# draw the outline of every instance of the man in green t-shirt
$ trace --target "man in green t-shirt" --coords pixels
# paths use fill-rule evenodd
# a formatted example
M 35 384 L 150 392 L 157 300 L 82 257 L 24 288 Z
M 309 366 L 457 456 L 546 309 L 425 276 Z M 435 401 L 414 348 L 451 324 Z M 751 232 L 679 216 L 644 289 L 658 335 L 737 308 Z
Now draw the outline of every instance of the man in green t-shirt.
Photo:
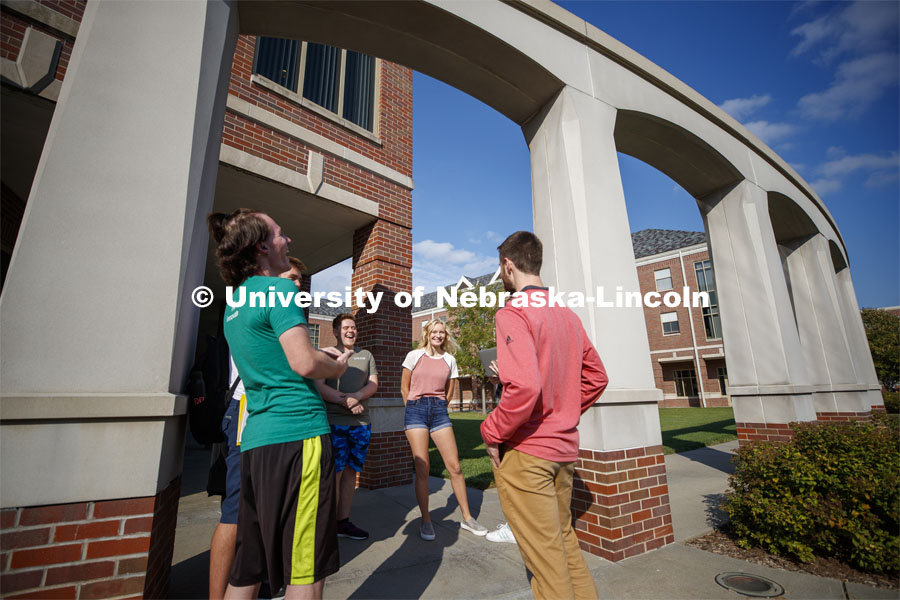
M 292 282 L 277 276 L 291 268 L 287 252 L 290 240 L 267 214 L 248 209 L 239 209 L 230 215 L 215 213 L 206 217 L 214 239 L 220 272 L 227 286 L 235 288 L 225 316 L 224 332 L 246 391 L 247 419 L 237 436 L 241 447 L 241 485 L 235 555 L 226 596 L 256 598 L 261 582 L 267 578 L 273 591 L 286 584 L 286 597 L 321 598 L 326 576 L 340 569 L 335 522 L 336 501 L 333 459 L 325 406 L 315 387 L 314 379 L 343 376 L 353 350 L 332 354 L 316 350 L 311 344 L 303 311 L 292 300 L 297 290 Z
M 333 331 L 337 341 L 334 351 L 342 353 L 347 349 L 353 349 L 355 354 L 349 359 L 347 371 L 341 377 L 315 381 L 318 389 L 326 403 L 326 410 L 330 426 L 336 473 L 338 502 L 338 536 L 358 540 L 367 539 L 370 534 L 352 523 L 349 518 L 358 473 L 362 471 L 371 436 L 371 427 L 366 400 L 377 392 L 378 380 L 374 357 L 369 351 L 356 348 L 357 328 L 354 315 L 344 312 L 333 319 Z

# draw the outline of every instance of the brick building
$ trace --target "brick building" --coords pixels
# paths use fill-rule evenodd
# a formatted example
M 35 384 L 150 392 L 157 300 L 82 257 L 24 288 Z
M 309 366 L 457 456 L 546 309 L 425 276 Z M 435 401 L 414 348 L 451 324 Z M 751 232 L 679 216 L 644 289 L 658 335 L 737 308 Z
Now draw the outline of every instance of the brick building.
M 684 286 L 692 292 L 708 292 L 711 304 L 707 309 L 679 306 L 670 308 L 662 304 L 657 307 L 643 306 L 656 387 L 664 392 L 660 407 L 727 406 L 731 404 L 726 391 L 727 376 L 714 281 L 705 236 L 702 232 L 647 229 L 632 234 L 632 239 L 641 294 L 672 291 L 682 294 Z M 438 305 L 437 293 L 433 292 L 424 296 L 420 307 L 413 312 L 412 341 L 418 341 L 421 330 L 428 321 L 435 318 L 447 321 L 450 311 Z M 460 381 L 460 397 L 456 399 L 456 407 L 471 407 L 473 394 L 480 394 L 471 377 L 463 376 Z M 473 286 L 488 285 L 493 273 L 470 279 Z M 605 300 L 614 300 L 613 292 L 606 292 Z
M 231 65 L 213 210 L 228 212 L 245 205 L 269 212 L 293 240 L 291 254 L 302 259 L 313 274 L 352 256 L 354 287 L 385 292 L 385 307 L 375 315 L 363 315 L 359 322 L 361 344 L 374 349 L 382 372 L 378 394 L 370 402 L 385 414 L 396 408 L 399 396 L 399 366 L 409 346 L 410 311 L 396 308 L 391 295 L 411 289 L 412 77 L 411 69 L 356 52 L 302 41 L 240 35 Z M 3 597 L 61 597 L 84 598 L 126 596 L 166 597 L 179 493 L 181 455 L 162 460 L 170 469 L 158 476 L 154 495 L 126 498 L 80 486 L 79 491 L 54 489 L 35 503 L 26 498 L 2 505 L 0 569 Z M 35 174 L 87 2 L 83 0 L 26 0 L 2 3 L 0 58 L 2 65 L 2 276 L 5 280 Z M 359 485 L 377 487 L 411 482 L 411 460 L 401 460 L 408 447 L 400 427 L 383 416 L 373 433 L 370 456 Z M 200 313 L 198 340 L 218 330 L 225 292 L 209 244 L 204 284 L 213 289 L 218 302 Z M 330 316 L 312 319 L 314 333 L 331 337 Z M 89 447 L 72 447 L 69 453 L 89 453 Z M 165 105 L 154 118 L 166 119 Z

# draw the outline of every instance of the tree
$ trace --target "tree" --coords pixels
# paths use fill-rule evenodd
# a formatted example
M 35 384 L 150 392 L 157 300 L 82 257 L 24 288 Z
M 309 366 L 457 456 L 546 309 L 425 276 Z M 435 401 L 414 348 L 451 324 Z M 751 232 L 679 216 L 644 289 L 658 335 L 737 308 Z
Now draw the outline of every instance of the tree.
M 449 310 L 451 331 L 459 344 L 460 349 L 455 356 L 460 373 L 472 376 L 479 386 L 484 385 L 485 373 L 477 351 L 495 347 L 496 343 L 494 317 L 498 309 L 496 305 L 492 307 L 488 307 L 477 305 L 473 307 L 466 307 L 458 306 Z M 495 298 L 502 292 L 502 287 L 498 282 L 491 286 L 478 286 L 468 290 L 459 290 L 474 292 L 478 294 L 481 287 L 493 293 Z
M 888 391 L 892 391 L 894 386 L 900 379 L 900 317 L 892 315 L 884 310 L 870 309 L 862 309 L 861 314 L 874 364 L 878 378 Z

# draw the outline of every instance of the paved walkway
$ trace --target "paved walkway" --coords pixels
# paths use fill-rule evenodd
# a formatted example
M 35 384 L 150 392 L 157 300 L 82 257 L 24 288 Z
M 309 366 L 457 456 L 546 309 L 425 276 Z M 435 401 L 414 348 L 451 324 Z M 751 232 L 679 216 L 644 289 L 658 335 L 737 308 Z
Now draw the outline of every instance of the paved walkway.
M 488 542 L 459 529 L 459 513 L 448 481 L 430 477 L 431 510 L 438 539 L 429 543 L 418 537 L 418 511 L 411 485 L 372 491 L 359 489 L 354 501 L 353 520 L 372 534 L 366 541 L 340 540 L 342 569 L 327 580 L 325 598 L 484 598 L 507 599 L 531 598 L 530 586 L 516 545 Z M 719 573 L 737 571 L 761 575 L 782 584 L 787 599 L 898 598 L 894 592 L 803 574 L 764 567 L 685 546 L 681 542 L 710 530 L 723 516 L 716 506 L 728 483 L 729 461 L 737 442 L 669 456 L 666 461 L 676 544 L 614 564 L 585 553 L 602 599 L 734 599 L 743 597 L 718 585 L 713 578 Z M 206 595 L 209 541 L 218 518 L 218 501 L 203 492 L 209 453 L 194 445 L 186 450 L 183 494 L 179 508 L 170 598 L 200 598 Z M 468 490 L 471 510 L 488 529 L 503 521 L 496 490 Z

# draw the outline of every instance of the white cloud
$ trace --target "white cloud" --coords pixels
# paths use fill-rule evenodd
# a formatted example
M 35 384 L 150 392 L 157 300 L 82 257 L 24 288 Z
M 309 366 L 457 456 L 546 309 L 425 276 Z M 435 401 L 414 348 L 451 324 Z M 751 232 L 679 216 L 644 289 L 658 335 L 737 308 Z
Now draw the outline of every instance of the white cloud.
M 888 155 L 880 156 L 872 154 L 850 155 L 845 155 L 825 163 L 819 168 L 819 172 L 826 177 L 844 176 L 859 170 L 879 172 L 896 172 L 900 167 L 900 155 L 895 152 Z
M 797 130 L 796 126 L 786 123 L 773 123 L 762 120 L 745 123 L 745 126 L 754 134 L 769 145 L 771 145 L 794 134 Z
M 492 272 L 496 269 L 498 260 L 496 255 L 484 255 L 457 248 L 450 242 L 436 242 L 432 240 L 424 240 L 413 245 L 413 262 L 412 273 L 414 286 L 423 286 L 427 294 L 433 291 L 438 287 L 455 284 L 463 275 L 472 278 Z
M 834 4 L 838 8 L 829 13 L 795 28 L 791 33 L 802 38 L 792 51 L 791 55 L 800 55 L 817 48 L 819 61 L 826 63 L 845 53 L 860 54 L 875 52 L 894 46 L 897 35 L 897 23 L 900 16 L 899 5 L 895 2 L 882 2 L 858 1 L 850 4 Z
M 473 259 L 476 256 L 470 251 L 454 248 L 453 244 L 446 242 L 441 243 L 430 240 L 426 240 L 413 244 L 413 250 L 414 258 L 417 253 L 423 258 L 430 261 L 450 263 L 455 264 L 464 263 Z
M 311 292 L 319 291 L 326 292 L 337 291 L 343 293 L 346 287 L 351 286 L 352 270 L 352 259 L 348 259 L 313 275 L 311 279 Z
M 838 68 L 833 82 L 827 90 L 803 96 L 797 103 L 802 115 L 807 118 L 828 121 L 833 121 L 845 116 L 858 117 L 879 97 L 886 88 L 896 85 L 900 79 L 900 55 L 893 53 L 880 53 L 842 63 Z
M 900 180 L 900 170 L 896 170 L 892 171 L 883 171 L 871 174 L 865 183 L 866 187 L 871 188 L 875 188 L 888 185 Z
M 835 179 L 829 179 L 823 178 L 810 182 L 809 185 L 821 196 L 825 196 L 832 192 L 839 190 L 842 186 L 842 181 Z
M 740 121 L 756 111 L 760 108 L 770 103 L 772 99 L 768 93 L 764 95 L 754 95 L 748 98 L 736 98 L 727 100 L 718 106 L 722 109 L 736 119 Z
M 866 187 L 873 188 L 891 184 L 900 179 L 900 155 L 896 152 L 883 155 L 868 154 L 848 155 L 842 147 L 830 147 L 826 153 L 829 160 L 815 169 L 820 178 L 809 183 L 821 196 L 842 188 L 843 179 L 857 172 L 869 173 L 865 183 Z

